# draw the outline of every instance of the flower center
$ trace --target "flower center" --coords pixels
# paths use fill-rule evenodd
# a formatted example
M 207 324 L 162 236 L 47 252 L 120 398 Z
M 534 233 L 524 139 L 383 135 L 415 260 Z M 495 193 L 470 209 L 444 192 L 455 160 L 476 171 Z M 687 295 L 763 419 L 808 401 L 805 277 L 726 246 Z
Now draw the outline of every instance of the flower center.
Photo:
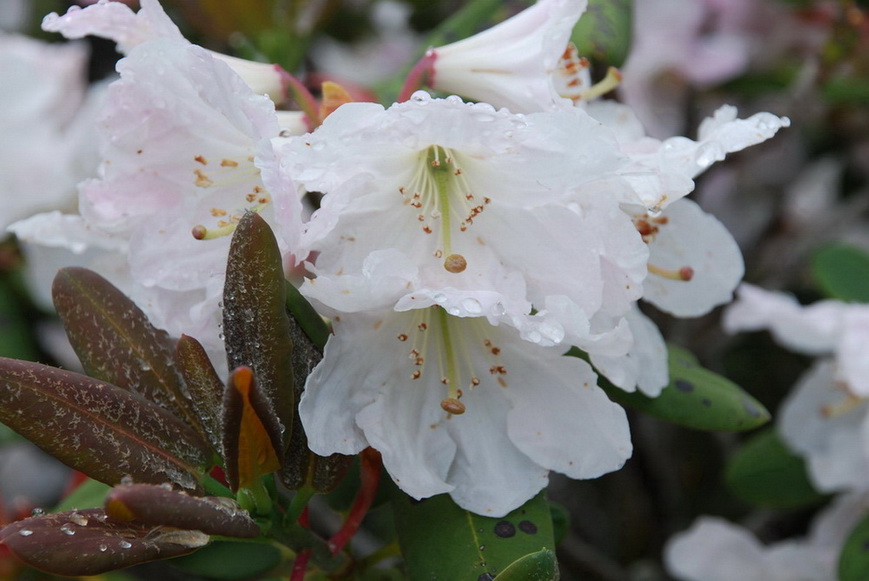
M 436 306 L 413 311 L 411 324 L 406 331 L 396 335 L 397 341 L 410 346 L 407 352 L 412 370 L 410 376 L 413 381 L 431 381 L 431 374 L 436 373 L 436 381 L 446 388 L 446 396 L 441 402 L 441 408 L 455 416 L 465 412 L 465 405 L 460 401 L 463 395 L 463 389 L 473 389 L 481 384 L 482 368 L 502 387 L 507 387 L 506 375 L 507 371 L 500 356 L 501 350 L 486 332 L 492 328 L 485 321 L 478 318 L 466 318 L 450 316 L 442 307 Z M 436 362 L 437 369 L 432 369 L 430 362 Z
M 433 256 L 443 260 L 444 269 L 452 273 L 462 273 L 467 267 L 467 259 L 453 250 L 453 234 L 466 232 L 491 201 L 488 197 L 478 197 L 472 192 L 454 153 L 446 147 L 434 145 L 419 153 L 418 163 L 408 185 L 399 187 L 399 192 L 404 199 L 404 203 L 416 210 L 416 218 L 423 232 L 436 238 Z
M 667 216 L 651 216 L 647 214 L 633 216 L 633 220 L 636 228 L 645 243 L 649 244 L 654 240 L 660 229 L 668 224 L 669 220 Z M 658 276 L 671 280 L 690 282 L 694 276 L 694 269 L 689 266 L 683 266 L 677 269 L 668 269 L 662 268 L 650 263 L 646 266 L 649 273 Z
M 210 160 L 201 155 L 193 157 L 196 164 L 192 173 L 195 186 L 204 190 L 227 187 L 236 188 L 243 193 L 235 206 L 228 208 L 216 206 L 209 209 L 212 225 L 199 224 L 193 227 L 192 232 L 193 237 L 200 240 L 212 239 L 232 234 L 245 211 L 259 212 L 271 201 L 271 197 L 262 185 L 260 177 L 260 171 L 254 164 L 254 156 L 248 156 L 241 158 L 223 158 L 218 161 Z
M 579 56 L 576 46 L 570 42 L 561 57 L 553 76 L 553 83 L 558 94 L 562 97 L 569 98 L 576 104 L 582 101 L 589 101 L 605 94 L 613 90 L 620 84 L 622 77 L 620 71 L 614 67 L 609 67 L 605 78 L 592 85 L 589 71 L 591 64 L 587 58 Z

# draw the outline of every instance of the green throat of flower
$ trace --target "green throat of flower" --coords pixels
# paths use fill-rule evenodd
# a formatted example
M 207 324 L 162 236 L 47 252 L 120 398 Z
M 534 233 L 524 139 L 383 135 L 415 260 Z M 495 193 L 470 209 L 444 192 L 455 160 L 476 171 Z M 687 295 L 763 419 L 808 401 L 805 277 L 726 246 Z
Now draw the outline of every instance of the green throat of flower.
M 455 274 L 463 272 L 468 266 L 466 257 L 454 248 L 454 239 L 467 232 L 491 201 L 488 197 L 474 195 L 460 166 L 458 156 L 449 149 L 438 145 L 432 145 L 419 153 L 415 171 L 409 184 L 398 189 L 405 203 L 416 211 L 416 218 L 425 236 L 435 236 L 433 257 L 443 260 L 443 269 Z

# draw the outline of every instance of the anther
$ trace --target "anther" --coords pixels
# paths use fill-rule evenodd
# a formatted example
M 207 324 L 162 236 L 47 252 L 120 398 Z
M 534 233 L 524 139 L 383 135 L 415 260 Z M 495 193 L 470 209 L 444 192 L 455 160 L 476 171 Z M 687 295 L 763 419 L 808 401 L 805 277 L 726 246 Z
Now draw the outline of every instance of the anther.
M 455 273 L 462 273 L 467 267 L 467 261 L 462 255 L 456 254 L 449 254 L 444 261 L 444 267 L 448 272 Z
M 461 403 L 458 399 L 454 398 L 445 398 L 440 404 L 443 410 L 451 414 L 456 415 L 460 415 L 465 413 L 466 409 L 465 405 Z
M 686 282 L 692 280 L 694 276 L 694 269 L 688 265 L 675 270 L 671 270 L 658 267 L 652 264 L 648 264 L 647 267 L 649 273 L 671 280 L 682 281 Z

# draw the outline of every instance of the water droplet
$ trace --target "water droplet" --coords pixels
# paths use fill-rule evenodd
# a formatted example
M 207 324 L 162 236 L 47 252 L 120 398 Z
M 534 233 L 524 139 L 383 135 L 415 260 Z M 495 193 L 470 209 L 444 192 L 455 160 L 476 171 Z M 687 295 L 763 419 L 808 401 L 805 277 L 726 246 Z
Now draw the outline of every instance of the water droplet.
M 431 96 L 427 92 L 423 91 L 416 91 L 410 98 L 411 101 L 420 105 L 424 105 L 431 101 Z
M 462 300 L 461 306 L 467 314 L 474 315 L 478 315 L 482 313 L 482 307 L 479 301 L 473 298 L 467 298 Z
M 698 166 L 702 168 L 706 168 L 725 157 L 724 152 L 720 145 L 717 143 L 712 142 L 701 145 L 697 150 L 695 160 Z
M 537 331 L 531 331 L 528 335 L 528 340 L 533 343 L 538 344 L 542 339 L 542 338 L 541 334 Z
M 31 516 L 39 516 L 43 515 L 45 511 L 43 509 L 39 508 L 34 508 L 31 512 Z
M 107 551 L 108 547 L 104 544 L 100 544 L 98 548 L 100 552 L 104 552 Z
M 461 314 L 461 310 L 459 308 L 455 307 L 451 307 L 447 309 L 448 314 L 452 316 L 458 316 Z
M 447 296 L 445 294 L 441 293 L 436 293 L 432 296 L 432 300 L 436 303 L 441 304 L 447 300 Z
M 492 314 L 496 316 L 500 316 L 505 315 L 507 311 L 505 306 L 500 301 L 493 306 L 491 310 Z
M 133 477 L 129 475 L 124 475 L 126 476 L 122 477 L 120 483 L 124 485 L 132 485 L 134 482 Z
M 72 523 L 66 523 L 60 527 L 60 531 L 67 535 L 71 536 L 75 534 L 75 531 L 73 527 Z
M 128 549 L 132 547 L 132 544 L 127 541 L 122 540 L 119 544 L 120 548 L 124 549 Z
M 88 518 L 85 516 L 77 512 L 72 512 L 69 517 L 70 521 L 75 524 L 81 526 L 86 526 L 88 523 Z
M 445 99 L 447 103 L 455 105 L 459 104 L 463 104 L 463 100 L 459 96 L 455 95 L 450 95 Z
M 33 531 L 28 529 L 23 529 L 19 531 L 19 535 L 26 537 L 32 535 L 33 533 Z
M 662 208 L 657 205 L 647 209 L 647 214 L 648 216 L 653 218 L 660 217 L 662 213 Z

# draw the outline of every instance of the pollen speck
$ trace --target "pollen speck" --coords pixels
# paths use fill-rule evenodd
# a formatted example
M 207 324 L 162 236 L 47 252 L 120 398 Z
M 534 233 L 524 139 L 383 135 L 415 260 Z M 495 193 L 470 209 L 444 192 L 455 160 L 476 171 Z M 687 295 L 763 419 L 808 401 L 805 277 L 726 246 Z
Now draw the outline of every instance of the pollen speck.
M 223 167 L 236 167 L 238 166 L 238 162 L 228 159 L 222 159 L 220 165 Z
M 208 187 L 213 185 L 213 181 L 209 178 L 208 178 L 201 170 L 197 169 L 193 171 L 196 177 L 195 185 L 199 187 Z
M 451 254 L 444 260 L 444 267 L 448 272 L 455 273 L 462 273 L 467 267 L 467 261 L 462 255 L 456 254 Z
M 194 156 L 194 160 L 199 163 L 203 165 L 207 165 L 208 162 L 207 161 L 203 156 L 199 155 L 195 157 Z
M 443 410 L 451 414 L 455 415 L 459 415 L 463 414 L 466 410 L 465 405 L 461 403 L 458 399 L 452 398 L 445 398 L 440 404 Z

